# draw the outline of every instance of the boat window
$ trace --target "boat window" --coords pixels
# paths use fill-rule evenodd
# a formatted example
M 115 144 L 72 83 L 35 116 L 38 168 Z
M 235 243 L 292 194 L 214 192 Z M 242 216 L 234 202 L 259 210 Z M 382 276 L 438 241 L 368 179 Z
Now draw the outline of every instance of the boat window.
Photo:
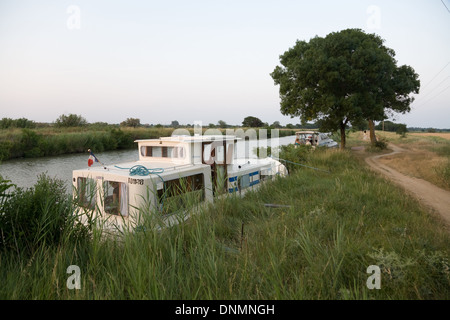
M 250 177 L 248 174 L 246 175 L 241 176 L 239 182 L 240 180 L 240 188 L 241 190 L 249 187 L 250 185 Z
M 105 213 L 116 215 L 128 216 L 128 203 L 127 184 L 115 181 L 109 181 L 105 180 L 103 183 L 103 191 L 104 209 Z
M 169 147 L 167 148 L 163 148 L 166 149 L 166 157 L 170 158 L 174 158 L 174 149 L 173 147 Z
M 96 186 L 96 182 L 94 179 L 90 178 L 78 177 L 77 182 L 77 186 L 78 204 L 82 207 L 89 209 L 95 209 L 96 199 L 96 193 L 97 189 Z
M 224 163 L 225 158 L 224 160 L 225 151 L 224 153 L 225 149 L 224 146 L 220 145 L 222 146 L 216 146 L 216 161 L 220 163 Z
M 203 148 L 202 161 L 204 164 L 212 164 L 212 159 L 211 159 L 213 155 L 212 156 L 212 151 L 211 144 L 203 144 Z
M 152 157 L 162 157 L 163 155 L 163 151 L 162 153 L 163 148 L 161 147 L 151 147 L 152 149 Z
M 197 174 L 195 175 L 167 181 L 165 181 L 165 188 L 158 190 L 158 199 L 161 206 L 162 204 L 162 213 L 165 214 L 176 213 L 174 212 L 185 210 L 197 204 L 205 199 L 204 184 L 204 174 Z
M 264 180 L 266 178 L 260 174 L 262 173 L 258 171 L 256 171 L 251 173 L 243 175 L 239 177 L 238 176 L 239 185 L 239 189 L 242 190 L 247 189 L 245 188 L 251 187 L 260 183 L 260 179 Z
M 141 155 L 145 157 L 152 157 L 173 158 L 184 158 L 185 156 L 184 148 L 182 147 L 177 147 L 155 146 L 142 146 L 141 149 Z

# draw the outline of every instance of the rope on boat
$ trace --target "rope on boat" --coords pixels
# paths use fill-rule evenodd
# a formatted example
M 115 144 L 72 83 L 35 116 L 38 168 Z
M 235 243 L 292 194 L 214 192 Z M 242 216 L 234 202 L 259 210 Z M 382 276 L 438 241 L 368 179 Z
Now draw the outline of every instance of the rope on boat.
M 131 176 L 149 176 L 147 175 L 153 174 L 158 175 L 163 182 L 165 181 L 159 175 L 163 173 L 164 169 L 161 168 L 149 169 L 144 166 L 140 165 L 136 165 L 130 168 L 124 168 L 117 166 L 115 166 L 116 168 L 124 170 L 129 170 L 130 177 Z
M 163 204 L 166 196 L 166 184 L 164 179 L 160 176 L 164 171 L 164 169 L 162 168 L 149 169 L 144 166 L 140 165 L 136 165 L 130 168 L 124 168 L 117 166 L 115 166 L 116 168 L 124 170 L 129 170 L 130 177 L 131 176 L 147 176 L 152 174 L 156 175 L 160 178 L 163 183 L 163 197 L 161 201 L 161 206 L 160 210 L 161 212 L 163 208 Z
M 164 171 L 165 170 L 161 168 L 149 169 L 144 166 L 140 165 L 136 165 L 130 168 L 123 168 L 116 166 L 114 167 L 121 169 L 129 170 L 129 174 L 132 176 L 147 176 L 151 174 L 153 174 L 158 175 L 163 173 Z

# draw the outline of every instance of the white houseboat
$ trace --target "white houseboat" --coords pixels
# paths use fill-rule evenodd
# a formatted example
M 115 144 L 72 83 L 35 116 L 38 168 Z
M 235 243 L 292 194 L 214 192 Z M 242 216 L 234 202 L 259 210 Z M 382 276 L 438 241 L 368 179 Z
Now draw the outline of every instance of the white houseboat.
M 329 137 L 330 133 L 324 133 L 313 131 L 300 131 L 296 132 L 296 136 L 295 145 L 310 145 L 314 147 L 320 147 L 337 148 L 339 144 Z
M 278 161 L 272 158 L 258 159 L 238 159 L 237 154 L 237 138 L 233 136 L 207 136 L 178 136 L 147 140 L 138 140 L 139 161 L 114 165 L 101 165 L 73 171 L 74 196 L 82 211 L 84 221 L 100 217 L 104 227 L 121 229 L 125 226 L 134 228 L 140 224 L 145 215 L 157 215 L 169 224 L 179 220 L 179 213 L 184 213 L 187 218 L 186 212 L 192 209 L 191 205 L 212 202 L 214 197 L 226 194 L 243 193 L 258 187 L 261 182 L 279 175 L 283 176 L 287 175 L 287 168 Z

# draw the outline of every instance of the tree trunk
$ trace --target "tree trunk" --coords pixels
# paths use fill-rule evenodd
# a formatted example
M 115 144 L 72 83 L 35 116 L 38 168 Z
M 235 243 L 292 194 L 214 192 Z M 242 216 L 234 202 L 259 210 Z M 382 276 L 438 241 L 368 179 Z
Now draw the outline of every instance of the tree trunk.
M 345 129 L 346 125 L 345 123 L 341 123 L 340 128 L 341 138 L 341 142 L 340 149 L 343 150 L 345 149 L 346 139 L 346 134 Z
M 370 120 L 369 118 L 368 123 L 370 131 L 370 135 L 371 145 L 374 146 L 377 140 L 376 138 L 374 124 L 373 120 Z

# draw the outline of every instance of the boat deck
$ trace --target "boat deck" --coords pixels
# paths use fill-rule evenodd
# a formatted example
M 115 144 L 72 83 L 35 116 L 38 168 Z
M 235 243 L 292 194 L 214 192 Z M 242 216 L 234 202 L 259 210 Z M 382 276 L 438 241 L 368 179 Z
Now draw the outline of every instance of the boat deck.
M 99 165 L 94 167 L 76 170 L 75 172 L 85 171 L 86 172 L 91 172 L 93 175 L 98 174 L 109 173 L 124 177 L 130 177 L 130 169 L 136 166 L 142 166 L 151 171 L 155 171 L 157 173 L 161 175 L 168 174 L 173 174 L 179 172 L 184 172 L 187 170 L 195 168 L 200 165 L 188 164 L 179 164 L 167 161 L 154 162 L 142 161 L 132 161 L 134 162 L 129 162 L 112 165 L 108 165 L 104 166 Z M 205 165 L 201 165 L 199 166 L 209 167 Z

